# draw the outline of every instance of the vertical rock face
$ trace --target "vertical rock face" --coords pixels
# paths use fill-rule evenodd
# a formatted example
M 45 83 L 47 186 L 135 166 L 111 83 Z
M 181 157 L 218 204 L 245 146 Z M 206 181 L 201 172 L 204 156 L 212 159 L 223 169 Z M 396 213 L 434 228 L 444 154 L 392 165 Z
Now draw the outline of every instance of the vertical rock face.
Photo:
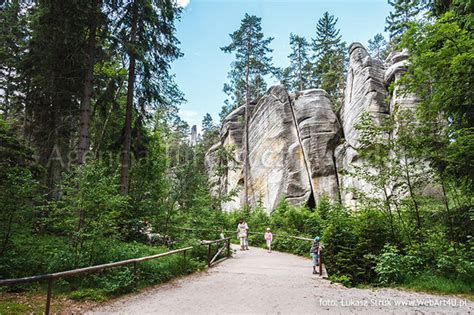
M 385 69 L 382 62 L 371 57 L 363 46 L 359 43 L 353 43 L 349 48 L 349 66 L 343 104 L 340 115 L 344 134 L 346 142 L 352 147 L 357 149 L 359 145 L 358 141 L 359 133 L 355 128 L 358 123 L 361 116 L 364 112 L 369 112 L 374 118 L 379 119 L 389 114 L 389 105 L 384 101 L 388 94 L 384 82 Z
M 355 128 L 359 122 L 362 115 L 367 112 L 378 122 L 389 114 L 389 106 L 385 100 L 388 94 L 384 81 L 385 71 L 384 64 L 380 61 L 372 58 L 360 43 L 353 43 L 349 48 L 349 66 L 347 78 L 344 103 L 341 108 L 340 115 L 344 134 L 345 142 L 338 147 L 335 152 L 338 171 L 345 170 L 344 174 L 346 174 L 354 171 L 354 166 L 361 166 L 362 162 L 359 158 L 357 151 L 359 147 L 359 131 Z M 339 175 L 339 184 L 342 203 L 350 207 L 356 207 L 357 203 L 356 197 L 353 192 L 354 189 L 363 191 L 368 193 L 370 189 L 366 183 L 349 175 Z
M 400 79 L 401 76 L 406 72 L 408 64 L 408 54 L 405 50 L 401 52 L 394 52 L 390 54 L 387 58 L 386 62 L 388 67 L 385 73 L 384 82 L 387 87 L 392 83 Z M 398 87 L 396 87 L 393 92 L 390 99 L 390 113 L 394 114 L 398 111 L 403 110 L 410 110 L 414 109 L 419 100 L 417 96 L 413 94 L 407 93 L 402 93 Z
M 275 207 L 281 198 L 290 193 L 287 188 L 289 184 L 290 163 L 294 164 L 292 168 L 301 169 L 300 158 L 296 155 L 298 151 L 290 150 L 291 145 L 297 141 L 297 136 L 292 115 L 290 99 L 288 94 L 283 86 L 279 85 L 271 88 L 268 91 L 260 100 L 249 122 L 249 160 L 250 164 L 249 173 L 249 195 L 251 204 L 261 203 L 265 208 L 272 209 Z M 308 187 L 302 187 L 304 192 Z
M 332 108 L 331 103 L 326 92 L 320 89 L 313 89 L 299 92 L 293 106 L 298 138 L 302 148 L 306 168 L 310 178 L 310 186 L 313 193 L 313 197 L 318 200 L 324 195 L 337 199 L 338 197 L 338 188 L 337 173 L 333 156 L 334 149 L 338 145 L 340 137 L 340 124 Z
M 271 212 L 281 200 L 285 199 L 292 204 L 303 204 L 314 205 L 316 199 L 324 195 L 337 198 L 338 194 L 336 169 L 333 159 L 333 152 L 340 136 L 340 125 L 325 91 L 316 89 L 303 91 L 291 98 L 283 86 L 279 85 L 269 89 L 252 111 L 249 127 L 249 202 L 254 205 L 260 204 Z M 242 106 L 226 117 L 221 130 L 221 143 L 211 147 L 206 156 L 206 164 L 210 173 L 217 168 L 217 150 L 221 147 L 234 149 L 235 162 L 230 162 L 227 173 L 220 178 L 220 186 L 225 193 L 237 189 L 237 195 L 223 205 L 223 209 L 229 211 L 243 204 L 242 146 L 243 132 L 242 122 L 244 110 Z
M 353 208 L 357 208 L 357 199 L 353 191 L 358 190 L 370 194 L 371 188 L 368 184 L 347 174 L 364 164 L 357 151 L 360 147 L 359 132 L 356 127 L 363 113 L 368 112 L 377 123 L 399 108 L 413 108 L 416 103 L 416 96 L 403 94 L 396 90 L 390 96 L 388 90 L 389 83 L 398 80 L 405 69 L 407 56 L 404 52 L 390 55 L 385 63 L 372 58 L 361 44 L 355 43 L 349 47 L 349 66 L 344 101 L 338 118 L 332 109 L 331 103 L 326 92 L 320 89 L 312 89 L 298 92 L 290 96 L 282 85 L 272 86 L 256 105 L 250 106 L 249 135 L 249 202 L 253 205 L 260 204 L 270 212 L 275 208 L 280 200 L 285 199 L 292 204 L 314 206 L 323 195 Z M 245 108 L 242 106 L 235 110 L 224 120 L 221 130 L 221 140 L 208 151 L 205 161 L 212 181 L 217 182 L 213 194 L 218 195 L 235 192 L 230 201 L 224 202 L 223 209 L 229 212 L 244 205 L 243 194 L 244 181 L 242 169 L 242 142 L 244 135 L 243 125 Z M 222 148 L 232 153 L 232 157 L 223 162 L 218 153 Z M 223 163 L 227 166 L 225 174 L 218 174 L 214 171 Z M 389 95 L 391 100 L 385 101 Z

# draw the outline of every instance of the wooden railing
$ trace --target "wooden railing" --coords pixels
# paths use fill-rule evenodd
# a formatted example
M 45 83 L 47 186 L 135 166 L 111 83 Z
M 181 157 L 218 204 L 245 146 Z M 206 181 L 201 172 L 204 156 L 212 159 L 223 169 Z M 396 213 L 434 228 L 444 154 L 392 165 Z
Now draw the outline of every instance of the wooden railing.
M 207 257 L 208 267 L 210 267 L 214 264 L 216 264 L 230 257 L 231 255 L 230 244 L 231 242 L 229 237 L 226 238 L 222 238 L 217 240 L 207 241 L 205 240 L 200 243 L 203 245 L 207 245 L 208 247 L 208 252 Z M 212 245 L 215 244 L 222 244 L 220 243 L 224 243 L 217 251 L 214 255 L 213 257 L 212 253 Z M 220 259 L 216 261 L 217 257 L 225 250 L 227 250 L 227 255 Z
M 110 263 L 82 268 L 60 272 L 42 275 L 21 278 L 13 279 L 0 280 L 0 285 L 9 285 L 9 286 L 40 281 L 48 281 L 46 306 L 45 307 L 45 314 L 49 315 L 50 311 L 52 292 L 53 281 L 56 279 L 79 275 L 81 274 L 97 272 L 106 269 L 133 264 L 136 275 L 137 270 L 137 265 L 138 263 L 163 257 L 179 253 L 183 253 L 186 262 L 186 251 L 190 250 L 194 247 L 187 247 L 183 248 L 145 257 L 131 259 Z
M 197 228 L 175 227 L 173 228 L 186 231 L 202 231 L 223 232 L 231 234 L 236 233 L 236 231 L 225 230 L 221 229 Z M 307 241 L 314 241 L 314 239 L 312 238 L 297 236 L 285 234 L 273 234 L 274 237 L 283 237 Z M 319 267 L 319 276 L 323 278 L 323 249 L 321 248 L 319 252 L 318 259 Z M 211 244 L 205 243 L 210 241 L 202 241 L 203 245 L 209 244 L 208 253 L 208 264 L 209 268 L 212 265 L 211 245 L 222 240 L 211 241 Z M 264 232 L 257 232 L 249 231 L 248 234 L 253 234 L 264 235 Z M 230 248 L 230 240 L 228 245 Z M 230 249 L 228 251 L 230 254 Z M 225 258 L 221 260 L 225 260 Z

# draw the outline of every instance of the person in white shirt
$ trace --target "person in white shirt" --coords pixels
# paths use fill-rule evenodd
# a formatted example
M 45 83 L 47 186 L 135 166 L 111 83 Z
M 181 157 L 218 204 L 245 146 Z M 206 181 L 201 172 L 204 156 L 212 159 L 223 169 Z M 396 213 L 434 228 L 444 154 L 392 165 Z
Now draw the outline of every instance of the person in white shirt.
M 247 250 L 249 249 L 248 244 L 248 238 L 247 240 L 248 235 L 248 231 L 249 229 L 247 223 L 241 218 L 237 227 L 237 235 L 240 240 L 241 250 Z

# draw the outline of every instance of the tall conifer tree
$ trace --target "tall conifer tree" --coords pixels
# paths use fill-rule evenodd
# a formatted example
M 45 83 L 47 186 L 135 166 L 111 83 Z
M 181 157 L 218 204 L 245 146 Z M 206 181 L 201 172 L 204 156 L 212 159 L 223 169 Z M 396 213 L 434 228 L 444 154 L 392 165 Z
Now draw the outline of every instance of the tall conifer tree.
M 261 25 L 261 18 L 251 15 L 245 14 L 239 29 L 231 34 L 231 43 L 227 46 L 220 48 L 226 53 L 235 53 L 235 61 L 231 64 L 232 68 L 229 72 L 230 84 L 225 85 L 224 91 L 232 97 L 232 103 L 227 105 L 238 107 L 244 99 L 245 103 L 244 142 L 244 187 L 245 191 L 244 198 L 244 203 L 247 207 L 249 203 L 248 188 L 248 175 L 249 171 L 248 158 L 248 123 L 250 114 L 249 105 L 252 100 L 256 100 L 265 92 L 266 86 L 264 78 L 267 74 L 276 74 L 276 69 L 272 63 L 272 58 L 270 54 L 273 50 L 268 46 L 274 38 L 264 36 Z
M 122 47 L 128 58 L 128 77 L 126 110 L 123 140 L 123 151 L 121 165 L 121 173 L 120 184 L 122 193 L 127 194 L 129 190 L 129 174 L 131 163 L 131 154 L 133 113 L 136 108 L 141 115 L 146 116 L 149 108 L 158 108 L 164 111 L 169 110 L 182 100 L 182 96 L 169 73 L 170 63 L 182 55 L 178 47 L 179 42 L 175 36 L 175 20 L 179 17 L 180 9 L 176 6 L 176 2 L 172 0 L 135 0 L 129 2 L 122 8 L 121 15 L 118 25 L 119 30 L 117 35 Z
M 21 98 L 22 88 L 20 72 L 20 66 L 25 54 L 27 36 L 25 6 L 20 0 L 11 0 L 0 5 L 0 20 L 2 24 L 0 28 L 0 112 L 5 120 L 12 118 L 20 118 L 23 107 Z
M 387 43 L 385 39 L 381 33 L 379 33 L 375 35 L 373 39 L 369 39 L 368 43 L 368 47 L 370 54 L 371 52 L 372 57 L 376 58 L 380 60 L 383 60 L 386 54 L 387 47 Z
M 311 79 L 311 65 L 309 55 L 309 43 L 304 37 L 293 34 L 290 34 L 290 46 L 291 52 L 288 57 L 290 60 L 291 82 L 291 89 L 296 90 L 302 90 L 309 87 L 309 83 Z
M 313 60 L 313 80 L 312 85 L 325 90 L 329 94 L 336 106 L 339 106 L 342 101 L 342 91 L 344 84 L 345 60 L 345 43 L 341 41 L 340 30 L 336 26 L 338 19 L 326 12 L 325 12 L 318 22 L 316 29 L 316 37 L 312 40 Z
M 390 36 L 390 40 L 393 40 L 400 36 L 407 30 L 409 26 L 409 22 L 415 21 L 422 9 L 423 9 L 424 3 L 422 0 L 388 0 L 388 2 L 393 8 L 386 19 L 386 24 L 385 31 L 389 32 Z

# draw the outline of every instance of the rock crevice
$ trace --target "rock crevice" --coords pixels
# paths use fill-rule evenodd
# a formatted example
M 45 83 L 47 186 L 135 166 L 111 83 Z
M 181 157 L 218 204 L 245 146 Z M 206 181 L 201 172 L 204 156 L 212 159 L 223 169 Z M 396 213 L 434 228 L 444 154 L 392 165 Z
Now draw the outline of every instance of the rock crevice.
M 359 132 L 356 127 L 363 113 L 368 112 L 377 123 L 388 115 L 400 103 L 405 107 L 411 107 L 415 101 L 414 96 L 402 97 L 397 90 L 388 103 L 388 84 L 398 79 L 406 66 L 407 53 L 392 54 L 385 63 L 372 58 L 361 44 L 355 43 L 349 47 L 349 66 L 343 105 L 336 116 L 327 93 L 320 89 L 307 89 L 290 96 L 282 85 L 272 86 L 257 103 L 250 106 L 251 115 L 248 126 L 249 176 L 249 202 L 253 205 L 261 205 L 271 212 L 283 198 L 291 204 L 306 205 L 313 208 L 324 195 L 349 207 L 357 207 L 357 197 L 353 194 L 354 189 L 369 192 L 370 186 L 358 179 L 347 175 L 362 163 L 357 151 L 359 147 Z M 221 206 L 224 210 L 231 211 L 243 205 L 243 170 L 242 143 L 244 132 L 243 126 L 245 107 L 241 106 L 232 112 L 224 119 L 220 135 L 220 142 L 211 148 L 206 155 L 205 162 L 212 181 L 218 183 L 213 191 L 227 193 L 234 191 L 236 195 Z M 227 162 L 227 173 L 216 176 L 215 170 L 219 164 L 217 153 L 219 148 L 225 148 L 232 152 L 233 159 Z

